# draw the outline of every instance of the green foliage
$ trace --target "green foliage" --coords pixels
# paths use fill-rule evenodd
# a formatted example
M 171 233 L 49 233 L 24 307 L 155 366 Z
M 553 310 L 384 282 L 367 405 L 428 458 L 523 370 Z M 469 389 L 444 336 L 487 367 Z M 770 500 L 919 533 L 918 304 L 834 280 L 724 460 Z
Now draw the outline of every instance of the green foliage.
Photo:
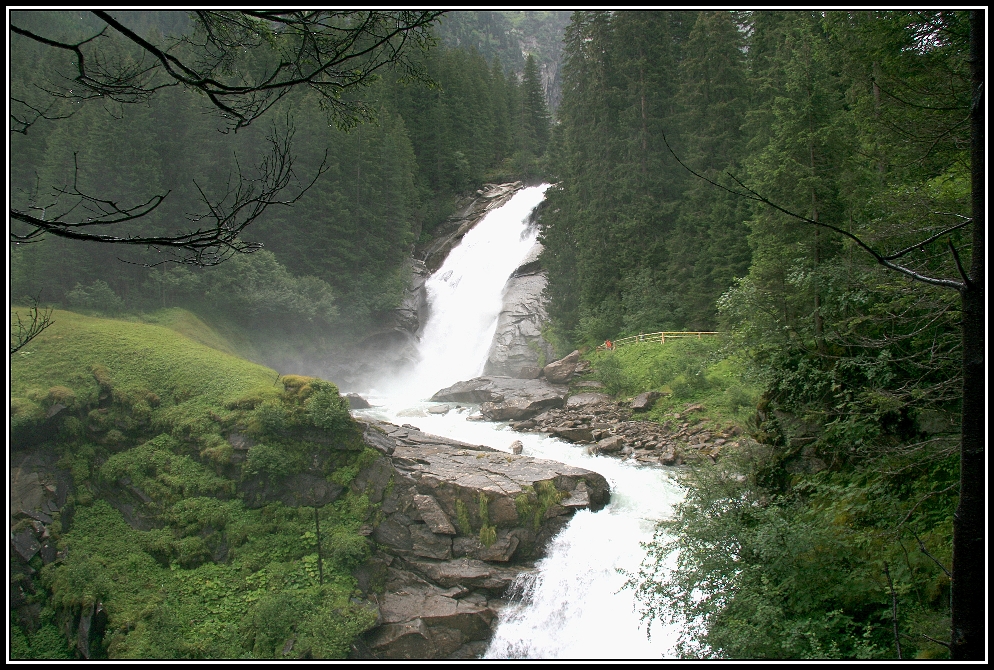
M 213 308 L 248 323 L 271 319 L 293 322 L 300 321 L 327 324 L 334 323 L 337 311 L 331 286 L 316 277 L 293 277 L 271 251 L 263 250 L 247 255 L 237 255 L 208 276 L 205 299 Z
M 66 301 L 69 306 L 78 309 L 89 310 L 111 314 L 118 314 L 124 309 L 124 302 L 109 286 L 105 281 L 97 279 L 90 285 L 85 287 L 77 283 L 74 289 L 66 294 Z
M 472 525 L 469 516 L 468 509 L 463 501 L 457 498 L 455 504 L 457 520 L 457 524 L 461 533 L 466 536 L 473 535 Z
M 271 483 L 281 478 L 298 472 L 307 465 L 295 455 L 280 447 L 261 444 L 256 444 L 250 448 L 242 468 L 243 477 L 258 475 L 265 475 Z
M 362 451 L 354 456 L 348 464 L 337 467 L 330 479 L 336 483 L 344 487 L 348 488 L 352 483 L 360 471 L 370 465 L 381 456 L 378 451 L 365 446 Z
M 242 626 L 245 647 L 250 648 L 253 658 L 269 659 L 344 659 L 350 650 L 351 641 L 361 633 L 372 626 L 376 618 L 375 612 L 355 605 L 343 598 L 340 590 L 332 588 L 313 588 L 297 591 L 283 591 L 264 595 L 254 606 Z
M 181 443 L 168 435 L 162 435 L 124 452 L 112 455 L 100 468 L 100 477 L 110 483 L 125 477 L 159 503 L 174 503 L 183 498 L 213 494 L 233 493 L 233 487 L 231 482 L 211 472 L 188 456 L 173 453 L 181 448 Z
M 649 414 L 649 418 L 662 419 L 666 414 L 683 410 L 688 403 L 700 403 L 706 407 L 710 418 L 719 422 L 745 423 L 753 414 L 760 394 L 754 370 L 748 360 L 721 338 L 706 337 L 699 340 L 695 338 L 671 338 L 664 344 L 653 342 L 634 343 L 609 351 L 597 352 L 591 356 L 596 376 L 612 394 L 630 397 L 646 391 L 656 391 L 663 394 Z
M 515 506 L 519 522 L 524 523 L 530 522 L 534 530 L 538 530 L 545 518 L 545 514 L 551 506 L 557 504 L 562 500 L 569 497 L 569 492 L 558 490 L 552 481 L 540 481 L 535 483 L 534 487 L 524 485 L 522 493 L 515 497 Z
M 313 391 L 304 402 L 305 410 L 313 425 L 330 432 L 339 432 L 352 425 L 348 401 L 340 395 L 336 386 L 328 382 L 316 381 L 312 383 Z
M 267 646 L 275 637 L 268 616 L 254 609 L 285 593 L 308 613 L 293 623 L 293 658 L 342 658 L 357 635 L 375 623 L 376 612 L 352 601 L 356 585 L 351 573 L 369 556 L 370 544 L 359 532 L 371 509 L 366 496 L 349 491 L 321 510 L 325 585 L 319 585 L 308 556 L 313 555 L 314 513 L 310 508 L 294 509 L 275 503 L 249 510 L 237 495 L 237 470 L 226 468 L 233 450 L 225 434 L 257 422 L 261 426 L 243 464 L 243 473 L 275 478 L 308 468 L 312 455 L 321 454 L 326 474 L 346 485 L 378 454 L 374 450 L 334 449 L 281 435 L 298 429 L 331 431 L 350 448 L 356 433 L 334 385 L 315 378 L 286 376 L 283 389 L 273 388 L 274 372 L 203 346 L 161 326 L 96 319 L 63 312 L 57 326 L 39 336 L 33 362 L 14 373 L 11 386 L 25 413 L 45 412 L 54 403 L 67 404 L 60 416 L 59 467 L 71 471 L 74 482 L 70 523 L 49 526 L 66 558 L 39 568 L 35 598 L 69 617 L 101 602 L 109 622 L 105 633 L 91 644 L 95 658 L 132 659 L 208 659 L 253 658 L 254 650 L 274 656 Z M 13 630 L 14 650 L 28 658 L 61 658 L 71 653 L 62 632 L 45 616 L 42 626 L 33 636 Z M 166 317 L 195 330 L 198 322 L 175 314 Z M 280 425 L 265 417 L 270 410 L 279 410 Z M 282 655 L 286 637 L 275 651 Z
M 790 496 L 773 496 L 735 474 L 735 469 L 759 470 L 759 465 L 739 460 L 697 469 L 690 474 L 688 492 L 675 520 L 662 524 L 649 548 L 649 557 L 637 575 L 629 575 L 629 586 L 636 589 L 646 619 L 695 622 L 684 628 L 680 649 L 686 656 L 725 658 L 888 658 L 893 654 L 892 589 L 900 604 L 898 613 L 904 657 L 931 657 L 939 648 L 922 636 L 942 639 L 949 585 L 944 571 L 922 553 L 911 551 L 917 537 L 932 548 L 934 559 L 948 564 L 952 501 L 948 468 L 896 473 L 882 469 L 856 474 L 824 474 L 810 478 Z
M 485 547 L 490 547 L 497 541 L 496 527 L 485 523 L 480 527 L 479 538 L 480 543 Z
M 43 613 L 43 624 L 33 633 L 26 633 L 17 623 L 12 623 L 10 629 L 10 660 L 69 660 L 73 658 L 71 648 L 65 637 L 53 622 L 53 612 L 47 608 Z

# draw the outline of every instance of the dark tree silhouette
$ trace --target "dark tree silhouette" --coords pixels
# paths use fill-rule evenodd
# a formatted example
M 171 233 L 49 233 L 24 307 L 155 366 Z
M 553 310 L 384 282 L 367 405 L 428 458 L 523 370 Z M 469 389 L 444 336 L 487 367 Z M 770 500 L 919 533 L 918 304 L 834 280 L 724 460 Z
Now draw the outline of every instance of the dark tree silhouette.
M 191 35 L 163 38 L 144 37 L 107 11 L 90 12 L 105 25 L 93 35 L 78 41 L 62 41 L 16 25 L 16 14 L 10 26 L 12 34 L 71 55 L 73 72 L 57 80 L 32 82 L 32 90 L 12 93 L 11 132 L 27 133 L 37 121 L 67 119 L 85 101 L 96 100 L 128 104 L 145 102 L 165 87 L 179 87 L 204 96 L 217 111 L 223 132 L 236 131 L 256 121 L 295 88 L 315 90 L 330 119 L 343 129 L 372 118 L 372 111 L 355 95 L 388 66 L 401 68 L 409 79 L 430 82 L 411 49 L 426 49 L 433 43 L 430 28 L 443 11 L 271 11 L 267 10 L 197 11 L 191 14 L 195 28 Z M 269 137 L 270 151 L 251 174 L 239 166 L 221 195 L 210 196 L 197 185 L 204 209 L 187 217 L 196 227 L 173 235 L 124 234 L 112 226 L 139 220 L 155 210 L 169 194 L 167 190 L 138 203 L 124 204 L 79 189 L 76 183 L 55 188 L 47 202 L 36 192 L 27 208 L 10 210 L 10 218 L 25 225 L 26 232 L 10 232 L 14 243 L 34 242 L 46 233 L 74 240 L 145 246 L 168 251 L 165 260 L 212 266 L 237 253 L 255 251 L 260 245 L 240 242 L 239 236 L 269 205 L 290 205 L 297 201 L 327 168 L 323 161 L 314 176 L 300 180 L 294 173 L 292 147 L 293 126 L 289 117 L 283 127 L 275 127 Z M 125 49 L 110 49 L 111 43 L 124 43 Z M 57 212 L 46 219 L 45 212 L 53 207 Z
M 675 153 L 664 136 L 663 140 L 672 155 L 687 171 L 721 189 L 772 208 L 800 222 L 832 231 L 849 239 L 881 265 L 916 281 L 959 291 L 962 313 L 961 327 L 963 352 L 962 371 L 963 382 L 959 500 L 953 521 L 953 540 L 950 653 L 953 660 L 985 660 L 985 626 L 986 568 L 985 539 L 986 517 L 985 420 L 986 404 L 985 366 L 985 219 L 984 76 L 985 18 L 981 9 L 970 13 L 971 122 L 971 218 L 948 214 L 961 220 L 909 246 L 890 253 L 880 251 L 849 231 L 793 212 L 747 186 L 733 175 L 728 174 L 738 188 L 729 188 L 712 180 L 689 167 Z M 946 242 L 958 273 L 956 277 L 933 276 L 901 261 L 912 253 L 942 240 Z M 972 225 L 971 262 L 966 269 L 950 233 Z

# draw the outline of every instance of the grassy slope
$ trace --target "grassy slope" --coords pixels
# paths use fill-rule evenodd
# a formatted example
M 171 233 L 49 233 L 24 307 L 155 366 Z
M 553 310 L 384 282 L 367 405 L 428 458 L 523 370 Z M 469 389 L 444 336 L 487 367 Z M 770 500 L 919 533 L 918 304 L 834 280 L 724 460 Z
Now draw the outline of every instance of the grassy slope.
M 350 493 L 319 510 L 325 543 L 325 583 L 318 585 L 312 508 L 291 509 L 276 502 L 251 510 L 233 492 L 245 478 L 293 474 L 318 448 L 284 436 L 296 426 L 337 430 L 347 418 L 332 384 L 306 378 L 285 378 L 287 385 L 276 385 L 276 372 L 230 354 L 235 348 L 192 315 L 177 309 L 157 314 L 160 325 L 96 318 L 56 310 L 53 325 L 15 355 L 11 368 L 11 414 L 14 439 L 46 421 L 46 413 L 56 402 L 68 408 L 56 417 L 58 436 L 40 447 L 53 449 L 73 478 L 72 523 L 63 528 L 59 512 L 50 530 L 69 557 L 43 567 L 36 555 L 35 599 L 43 605 L 41 629 L 31 634 L 12 626 L 12 655 L 23 658 L 60 658 L 71 654 L 55 625 L 56 610 L 80 612 L 100 602 L 108 618 L 106 633 L 92 645 L 96 658 L 203 658 L 344 657 L 354 636 L 373 623 L 370 613 L 349 603 L 356 583 L 349 573 L 368 551 L 357 530 L 367 511 L 366 497 Z M 112 503 L 129 498 L 118 484 L 124 474 L 154 500 L 145 507 L 156 527 L 146 532 L 130 527 Z M 344 476 L 365 453 L 351 447 L 331 455 L 326 476 L 347 486 Z M 239 466 L 223 436 L 238 425 L 258 443 Z M 288 638 L 297 639 L 290 653 L 281 655 Z
M 662 344 L 651 342 L 631 344 L 611 351 L 596 352 L 589 356 L 598 379 L 604 383 L 608 392 L 627 399 L 645 391 L 657 391 L 664 394 L 644 418 L 661 422 L 671 413 L 681 412 L 690 404 L 703 404 L 702 414 L 710 423 L 744 425 L 754 414 L 759 395 L 759 384 L 747 374 L 747 363 L 729 354 L 723 341 L 717 338 L 675 340 Z
M 53 314 L 54 324 L 14 356 L 11 372 L 11 397 L 29 397 L 34 392 L 58 385 L 68 387 L 82 398 L 95 390 L 91 366 L 102 365 L 110 372 L 114 388 L 125 392 L 142 390 L 208 399 L 211 403 L 220 405 L 255 388 L 275 385 L 276 371 L 235 357 L 231 346 L 193 315 L 182 310 L 168 310 L 163 325 L 152 325 L 85 316 L 57 309 Z

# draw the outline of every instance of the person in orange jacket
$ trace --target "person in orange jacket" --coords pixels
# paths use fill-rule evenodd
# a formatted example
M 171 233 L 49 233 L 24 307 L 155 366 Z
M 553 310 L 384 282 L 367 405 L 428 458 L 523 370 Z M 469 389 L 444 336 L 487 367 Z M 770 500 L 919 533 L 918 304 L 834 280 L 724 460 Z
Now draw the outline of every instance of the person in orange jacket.
M 608 351 L 613 349 L 613 344 L 610 340 L 606 340 L 605 343 L 605 347 Z

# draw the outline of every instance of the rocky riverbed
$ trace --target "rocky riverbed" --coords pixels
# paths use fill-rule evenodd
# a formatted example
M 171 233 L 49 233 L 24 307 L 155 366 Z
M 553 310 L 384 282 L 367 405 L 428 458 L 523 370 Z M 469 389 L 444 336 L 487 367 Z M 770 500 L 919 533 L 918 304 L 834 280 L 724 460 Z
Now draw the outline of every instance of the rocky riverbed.
M 537 380 L 497 376 L 486 376 L 460 382 L 437 392 L 431 399 L 437 402 L 480 403 L 479 420 L 509 421 L 513 430 L 548 433 L 566 441 L 585 446 L 589 452 L 636 460 L 644 464 L 677 465 L 701 458 L 717 459 L 722 451 L 738 447 L 746 438 L 739 426 L 716 427 L 707 421 L 707 409 L 701 404 L 686 404 L 680 411 L 669 413 L 663 423 L 641 419 L 640 414 L 651 409 L 660 394 L 648 392 L 629 400 L 617 400 L 604 392 L 603 383 L 583 378 L 590 372 L 589 364 L 574 353 L 543 367 Z M 432 411 L 448 411 L 445 406 Z

